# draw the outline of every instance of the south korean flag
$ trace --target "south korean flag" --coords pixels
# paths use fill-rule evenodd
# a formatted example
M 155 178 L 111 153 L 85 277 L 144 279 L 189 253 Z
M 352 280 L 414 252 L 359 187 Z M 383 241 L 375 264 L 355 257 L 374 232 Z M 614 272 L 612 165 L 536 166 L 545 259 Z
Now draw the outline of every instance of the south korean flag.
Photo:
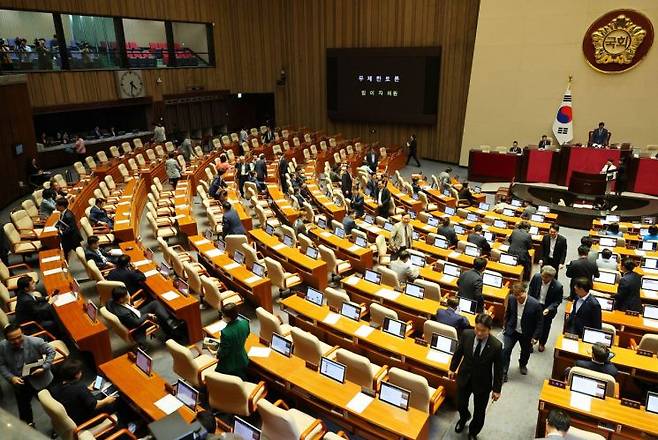
M 553 132 L 555 137 L 560 145 L 563 145 L 569 142 L 573 139 L 573 126 L 572 103 L 572 97 L 570 89 L 570 82 L 564 94 L 563 99 L 558 109 L 553 125 Z

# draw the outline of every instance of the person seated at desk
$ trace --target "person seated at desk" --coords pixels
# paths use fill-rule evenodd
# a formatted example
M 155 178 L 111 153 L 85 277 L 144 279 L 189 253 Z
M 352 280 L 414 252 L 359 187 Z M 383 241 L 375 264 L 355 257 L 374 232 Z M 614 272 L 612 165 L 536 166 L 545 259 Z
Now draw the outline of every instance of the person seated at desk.
M 107 254 L 100 249 L 98 236 L 92 235 L 87 240 L 87 246 L 84 251 L 86 261 L 93 260 L 99 269 L 104 269 L 113 268 L 115 264 L 114 265 L 115 258 Z
M 218 362 L 215 369 L 219 373 L 237 376 L 246 381 L 247 379 L 247 368 L 249 361 L 245 348 L 245 344 L 250 332 L 249 321 L 239 318 L 239 308 L 235 303 L 229 303 L 222 310 L 223 318 L 227 325 L 221 330 L 220 344 L 217 354 Z
M 477 224 L 473 229 L 473 232 L 470 233 L 467 238 L 467 242 L 475 244 L 480 250 L 482 255 L 487 255 L 491 252 L 491 247 L 488 241 L 483 235 L 483 228 L 481 224 Z
M 361 185 L 357 185 L 354 191 L 352 196 L 352 200 L 350 206 L 354 213 L 355 218 L 361 218 L 365 215 L 365 210 L 364 206 L 365 204 L 365 200 L 363 192 Z
M 56 198 L 62 197 L 66 197 L 69 196 L 67 192 L 63 190 L 59 183 L 53 178 L 51 178 L 50 183 L 50 187 L 55 193 Z
M 591 360 L 578 360 L 575 362 L 575 366 L 584 368 L 601 373 L 610 375 L 616 379 L 619 370 L 609 361 L 610 353 L 609 348 L 599 342 L 592 344 L 591 355 Z
M 21 324 L 33 321 L 37 323 L 46 330 L 56 337 L 60 337 L 64 334 L 57 320 L 56 313 L 52 305 L 56 296 L 46 297 L 42 296 L 36 289 L 36 284 L 32 277 L 28 276 L 22 276 L 17 280 L 16 301 L 16 305 L 15 314 L 17 323 Z
M 139 329 L 131 335 L 140 346 L 145 346 L 146 326 L 143 325 L 148 321 L 159 324 L 165 339 L 175 336 L 181 323 L 174 319 L 165 308 L 158 300 L 153 300 L 137 308 L 131 305 L 131 300 L 129 292 L 125 287 L 117 287 L 112 290 L 112 298 L 107 302 L 106 307 L 108 311 L 117 316 L 120 321 L 128 330 Z
M 617 271 L 617 263 L 613 260 L 611 258 L 613 254 L 611 250 L 605 247 L 600 254 L 600 258 L 596 259 L 596 264 L 599 270 Z
M 542 438 L 538 438 L 535 440 L 553 440 L 557 439 L 568 438 L 568 431 L 570 428 L 570 416 L 563 411 L 558 409 L 552 409 L 548 415 L 545 424 L 545 429 L 546 437 Z
M 205 429 L 208 434 L 206 435 L 205 440 L 217 440 L 224 439 L 223 434 L 221 437 L 215 434 L 217 428 L 217 424 L 214 416 L 211 411 L 203 410 L 196 414 L 196 421 Z M 235 435 L 235 440 L 242 438 Z M 231 432 L 227 434 L 234 435 Z M 233 436 L 229 438 L 233 440 Z
M 104 202 L 105 204 L 105 199 L 101 198 L 97 198 L 94 205 L 90 209 L 89 219 L 93 227 L 94 226 L 105 226 L 110 229 L 112 229 L 114 225 L 114 221 L 103 207 Z
M 465 200 L 468 202 L 469 206 L 476 204 L 476 201 L 469 187 L 469 183 L 467 182 L 463 182 L 462 187 L 459 191 L 458 196 L 459 200 Z
M 51 179 L 51 173 L 43 170 L 38 165 L 36 157 L 34 157 L 29 161 L 28 168 L 28 174 L 32 183 L 36 185 L 40 185 L 47 181 Z
M 573 286 L 576 298 L 573 303 L 571 312 L 565 324 L 565 332 L 572 333 L 582 337 L 585 327 L 590 327 L 596 329 L 601 329 L 602 325 L 602 314 L 599 302 L 589 293 L 592 286 L 592 280 L 585 277 L 578 277 L 573 282 Z
M 101 413 L 106 413 L 111 414 L 115 411 L 113 407 L 118 398 L 113 395 L 105 397 L 101 394 L 95 396 L 90 389 L 91 385 L 89 387 L 81 381 L 83 374 L 81 361 L 76 359 L 68 358 L 62 364 L 59 369 L 59 375 L 61 382 L 52 386 L 51 391 L 52 397 L 64 406 L 69 417 L 74 421 L 76 425 L 80 425 L 88 420 Z
M 536 214 L 537 212 L 537 207 L 535 206 L 530 202 L 526 200 L 525 199 L 522 203 L 523 208 L 524 208 L 521 214 L 521 218 L 528 219 L 530 219 L 532 215 Z
M 617 289 L 617 293 L 612 296 L 614 299 L 614 307 L 616 310 L 627 311 L 627 310 L 639 312 L 643 310 L 640 292 L 641 290 L 642 279 L 640 275 L 634 271 L 636 264 L 632 259 L 628 258 L 623 261 L 622 268 L 622 275 L 619 281 Z
M 543 150 L 547 147 L 551 145 L 551 140 L 547 138 L 547 135 L 543 134 L 545 135 L 542 135 L 540 140 L 538 143 L 538 149 Z
M 458 336 L 461 337 L 462 332 L 464 329 L 471 328 L 467 318 L 459 314 L 457 310 L 459 305 L 459 299 L 455 296 L 449 296 L 446 301 L 447 308 L 439 308 L 436 313 L 434 320 L 440 323 L 454 327 L 457 331 Z
M 509 152 L 515 154 L 522 154 L 522 150 L 520 146 L 519 148 L 518 141 L 514 140 L 511 147 L 510 146 Z
M 141 271 L 133 269 L 130 266 L 131 257 L 125 254 L 118 257 L 116 263 L 116 267 L 110 271 L 106 277 L 107 280 L 112 281 L 118 281 L 123 282 L 127 289 L 132 294 L 141 289 L 146 278 L 144 274 Z
M 600 148 L 608 145 L 608 137 L 609 133 L 605 126 L 604 122 L 599 122 L 598 127 L 592 131 L 591 140 L 591 146 Z
M 458 241 L 456 233 L 454 229 L 451 225 L 450 217 L 446 216 L 441 218 L 441 225 L 437 229 L 437 233 L 444 236 L 448 241 L 450 246 L 456 246 Z
M 642 240 L 645 241 L 658 241 L 658 226 L 654 225 L 650 225 L 648 228 L 648 234 L 642 236 Z
M 607 226 L 603 232 L 605 236 L 622 237 L 623 237 L 623 233 L 620 231 L 620 227 L 618 223 L 615 222 L 608 225 Z
M 464 298 L 470 299 L 477 302 L 477 311 L 482 312 L 484 308 L 483 285 L 482 274 L 486 268 L 488 261 L 484 258 L 479 257 L 474 260 L 472 269 L 462 272 L 457 282 L 458 290 L 458 296 Z
M 56 200 L 55 202 L 56 195 L 55 191 L 49 188 L 43 190 L 42 195 L 43 198 L 39 206 L 39 215 L 42 220 L 47 220 L 50 216 L 56 209 Z
M 500 214 L 501 213 L 506 209 L 516 210 L 518 208 L 517 207 L 511 204 L 512 198 L 513 200 L 512 196 L 506 196 L 506 197 L 494 205 L 493 210 L 495 212 Z
M 390 262 L 389 269 L 395 273 L 399 282 L 404 283 L 412 282 L 419 276 L 419 272 L 418 268 L 412 265 L 410 259 L 410 254 L 408 250 L 404 249 L 399 252 L 396 259 L 394 259 Z
M 231 202 L 225 201 L 222 204 L 223 211 L 222 226 L 222 236 L 223 238 L 229 235 L 246 235 L 246 232 L 241 222 L 238 214 L 236 210 L 232 208 Z
M 538 348 L 539 352 L 543 352 L 550 332 L 552 321 L 557 314 L 557 310 L 561 303 L 563 296 L 563 285 L 556 279 L 557 273 L 556 269 L 550 265 L 545 265 L 541 270 L 541 272 L 534 275 L 531 280 L 528 287 L 528 295 L 538 300 L 542 308 L 542 328 L 538 340 L 539 344 Z

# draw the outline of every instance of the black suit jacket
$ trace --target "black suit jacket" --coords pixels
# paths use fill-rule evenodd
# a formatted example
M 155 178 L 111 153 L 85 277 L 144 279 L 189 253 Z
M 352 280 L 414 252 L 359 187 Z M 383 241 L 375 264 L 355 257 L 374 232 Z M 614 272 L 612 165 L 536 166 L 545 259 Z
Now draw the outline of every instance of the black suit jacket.
M 80 245 L 82 238 L 78 228 L 76 219 L 73 213 L 67 209 L 61 214 L 60 219 L 57 224 L 60 234 L 62 247 L 65 249 L 74 249 Z
M 575 313 L 575 303 L 574 301 L 572 310 L 565 324 L 565 331 L 567 332 L 576 334 L 582 337 L 584 327 L 589 327 L 597 329 L 601 329 L 602 319 L 600 303 L 590 294 L 585 302 L 580 307 L 577 313 Z
M 222 234 L 225 238 L 226 235 L 237 234 L 246 235 L 246 232 L 239 218 L 239 216 L 236 210 L 232 208 L 223 214 L 222 225 Z
M 284 155 L 282 156 L 279 162 L 278 171 L 278 173 L 280 177 L 285 175 L 288 171 L 288 162 Z
M 345 198 L 351 198 L 352 192 L 352 187 L 353 181 L 352 176 L 348 173 L 346 172 L 341 175 L 341 190 Z
M 592 143 L 594 144 L 607 145 L 608 130 L 604 128 L 598 129 L 600 128 L 597 128 L 593 130 L 592 139 Z
M 354 212 L 355 217 L 358 218 L 362 217 L 364 214 L 364 202 L 365 204 L 364 197 L 361 195 L 355 195 L 357 194 L 353 195 L 352 200 L 350 205 Z
M 555 245 L 553 255 L 553 259 L 549 259 L 550 251 L 550 236 L 547 234 L 545 234 L 542 239 L 541 246 L 541 251 L 540 258 L 544 264 L 550 264 L 549 261 L 555 262 L 557 265 L 566 263 L 565 262 L 567 251 L 567 241 L 565 237 L 558 234 Z M 555 267 L 556 271 L 559 267 Z
M 390 206 L 391 194 L 389 190 L 385 187 L 380 189 L 375 196 L 375 200 L 378 204 L 378 215 L 388 217 Z M 379 191 L 382 195 L 381 200 L 381 205 L 379 205 Z
M 478 304 L 478 311 L 482 311 L 484 307 L 484 298 L 482 294 L 483 284 L 481 273 L 473 269 L 471 269 L 462 273 L 457 282 L 459 296 L 476 301 Z
M 109 300 L 106 304 L 106 308 L 117 317 L 124 326 L 131 330 L 143 324 L 148 318 L 146 313 L 141 313 L 141 316 L 139 317 L 129 309 L 119 304 L 114 302 L 113 300 Z
M 365 159 L 368 166 L 373 172 L 376 171 L 378 162 L 377 154 L 374 152 L 369 152 L 368 154 L 367 152 Z
M 532 249 L 532 237 L 529 233 L 524 230 L 518 229 L 514 229 L 511 234 L 508 240 L 509 242 L 509 247 L 508 252 L 512 255 L 516 255 L 520 260 L 525 261 L 529 261 L 529 250 Z
M 538 147 L 543 149 L 544 148 L 548 146 L 550 146 L 550 140 L 546 139 L 547 140 L 540 140 L 538 144 Z
M 467 240 L 470 243 L 472 243 L 479 247 L 484 254 L 489 254 L 491 250 L 490 244 L 489 243 L 484 236 L 476 233 L 472 233 L 468 235 Z
M 447 238 L 450 246 L 454 246 L 456 245 L 458 241 L 456 233 L 453 227 L 451 226 L 439 226 L 437 229 L 437 234 L 442 235 Z
M 613 377 L 617 377 L 618 369 L 614 365 L 609 362 L 602 364 L 596 363 L 591 360 L 576 360 L 575 366 L 584 368 L 605 374 L 609 374 Z
M 544 307 L 549 309 L 549 317 L 551 318 L 555 316 L 563 297 L 563 286 L 558 280 L 553 279 L 550 284 L 546 295 Z M 528 295 L 534 298 L 538 301 L 540 300 L 540 292 L 542 281 L 540 273 L 536 273 L 532 278 L 529 284 L 528 291 Z
M 462 387 L 466 386 L 470 383 L 471 389 L 478 393 L 501 392 L 503 380 L 503 372 L 502 345 L 500 341 L 490 334 L 484 349 L 482 349 L 480 356 L 476 357 L 473 352 L 475 347 L 475 335 L 474 330 L 466 329 L 463 333 L 454 355 L 451 361 L 450 370 L 455 371 L 461 362 L 457 376 L 457 386 Z
M 38 322 L 52 319 L 51 307 L 46 298 L 35 298 L 29 294 L 21 291 L 16 294 L 16 308 L 15 312 L 16 316 L 16 321 L 19 323 L 24 323 L 30 321 L 34 321 Z
M 571 299 L 575 299 L 575 295 L 573 291 L 573 283 L 576 278 L 583 277 L 590 279 L 600 276 L 597 264 L 591 261 L 587 258 L 580 258 L 571 261 L 567 266 L 566 276 L 571 279 L 570 285 L 571 289 L 570 295 Z
M 131 294 L 142 288 L 142 284 L 146 279 L 145 275 L 142 272 L 135 270 L 119 268 L 115 268 L 109 272 L 106 278 L 111 281 L 119 281 L 124 283 L 127 289 Z
M 263 182 L 266 180 L 267 176 L 267 166 L 265 160 L 258 159 L 255 163 L 255 167 L 256 175 L 258 181 Z
M 521 320 L 521 329 L 524 336 L 527 337 L 538 339 L 541 331 L 542 309 L 541 305 L 538 300 L 528 295 L 526 301 Z M 508 297 L 504 320 L 504 333 L 511 336 L 516 330 L 518 303 L 514 296 L 511 293 Z
M 103 261 L 102 257 L 97 253 L 87 248 L 85 248 L 84 252 L 86 261 L 92 260 L 95 262 L 98 268 L 102 268 L 106 266 L 107 263 Z M 109 258 L 104 253 L 103 256 L 105 256 L 106 260 L 109 261 Z M 98 250 L 102 253 L 102 251 Z
M 466 317 L 462 316 L 454 310 L 450 308 L 442 309 L 444 308 L 437 310 L 435 317 L 435 321 L 447 325 L 454 327 L 457 331 L 458 335 L 462 334 L 463 330 L 471 327 Z
M 634 272 L 628 272 L 623 275 L 619 281 L 617 293 L 614 295 L 615 303 L 615 309 L 624 311 L 629 310 L 641 312 L 642 310 L 642 304 L 640 296 L 641 284 L 641 279 L 640 275 Z

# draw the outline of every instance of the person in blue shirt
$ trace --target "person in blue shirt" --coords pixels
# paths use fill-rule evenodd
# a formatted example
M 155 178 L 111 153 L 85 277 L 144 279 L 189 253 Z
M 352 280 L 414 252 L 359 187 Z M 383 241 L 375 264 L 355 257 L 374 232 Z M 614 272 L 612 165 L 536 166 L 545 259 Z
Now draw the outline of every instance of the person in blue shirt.
M 658 226 L 654 225 L 650 225 L 648 229 L 648 234 L 647 234 L 642 237 L 643 241 L 658 241 Z
M 105 200 L 102 198 L 97 198 L 94 205 L 91 208 L 89 216 L 92 226 L 106 226 L 107 228 L 112 229 L 114 224 L 113 220 L 106 211 L 103 207 Z
M 622 237 L 624 235 L 623 234 L 620 230 L 619 224 L 617 223 L 612 223 L 608 225 L 606 230 L 605 231 L 605 235 L 610 236 L 618 237 Z

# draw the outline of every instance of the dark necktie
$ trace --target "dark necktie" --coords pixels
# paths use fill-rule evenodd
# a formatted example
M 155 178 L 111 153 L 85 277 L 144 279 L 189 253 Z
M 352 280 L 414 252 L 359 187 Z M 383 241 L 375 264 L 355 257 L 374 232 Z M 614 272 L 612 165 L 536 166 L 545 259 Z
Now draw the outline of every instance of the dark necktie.
M 474 355 L 479 358 L 481 354 L 482 344 L 483 341 L 479 339 L 477 339 L 478 342 L 476 346 Z

